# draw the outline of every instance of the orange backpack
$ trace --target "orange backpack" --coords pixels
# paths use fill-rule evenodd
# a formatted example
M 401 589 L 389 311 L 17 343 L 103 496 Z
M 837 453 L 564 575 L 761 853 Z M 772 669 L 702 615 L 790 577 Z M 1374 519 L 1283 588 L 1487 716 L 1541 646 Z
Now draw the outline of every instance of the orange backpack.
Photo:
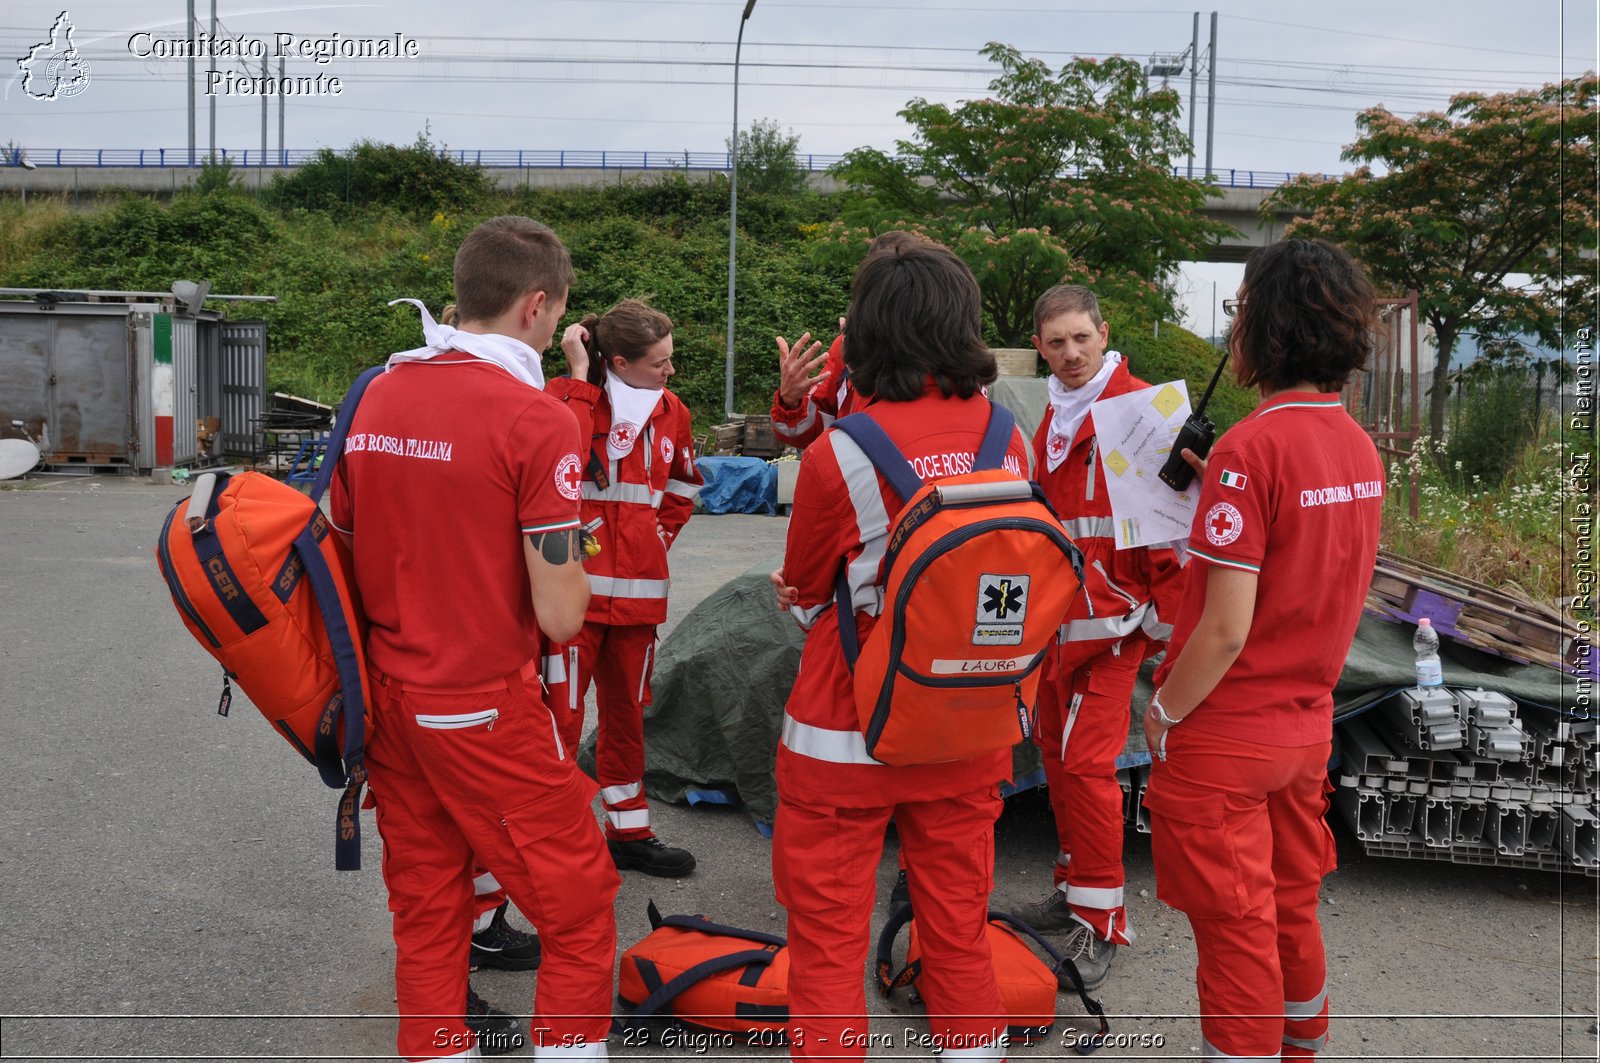
M 1056 996 L 1063 989 L 1075 990 L 1088 1015 L 1099 1022 L 1099 1032 L 1074 1043 L 1078 1054 L 1089 1054 L 1103 1043 L 1110 1030 L 1102 1005 L 1080 988 L 1081 980 L 1074 963 L 1060 954 L 1036 931 L 1005 913 L 991 910 L 985 927 L 1002 1005 L 1008 1018 L 1008 1034 L 1027 1043 L 1050 1032 L 1056 1020 Z M 876 980 L 880 991 L 886 998 L 897 988 L 914 987 L 923 970 L 924 958 L 911 904 L 902 904 L 887 922 L 879 937 L 876 960 Z M 893 946 L 899 933 L 909 922 L 910 927 L 905 966 L 894 973 Z M 1050 967 L 1035 954 L 1023 937 L 1039 947 L 1053 963 Z
M 647 907 L 652 932 L 623 953 L 619 967 L 618 1000 L 634 1009 L 626 1025 L 631 1033 L 644 1030 L 643 1021 L 655 1017 L 669 1017 L 683 1024 L 738 1035 L 737 1042 L 714 1046 L 727 1048 L 784 1044 L 788 1019 L 788 984 L 789 958 L 785 938 L 715 923 L 703 917 L 678 915 L 662 917 L 652 900 Z
M 336 817 L 336 868 L 349 871 L 360 868 L 358 799 L 365 780 L 365 625 L 354 590 L 351 555 L 318 506 L 328 486 L 358 400 L 381 366 L 362 375 L 348 394 L 310 496 L 258 472 L 202 474 L 191 497 L 181 501 L 169 513 L 157 543 L 158 564 L 184 625 L 223 668 L 224 682 L 217 713 L 227 716 L 234 679 L 270 723 L 315 767 L 326 785 L 343 790 Z
M 833 425 L 854 443 L 904 502 L 888 527 L 884 564 L 886 582 L 880 618 L 863 646 L 859 645 L 846 570 L 840 566 L 836 596 L 842 649 L 854 673 L 855 700 L 869 756 L 886 764 L 909 765 L 961 760 L 1009 747 L 1031 735 L 1040 666 L 1083 579 L 1083 560 L 1037 486 L 1002 469 L 1015 424 L 1009 410 L 995 404 L 971 472 L 924 484 L 880 426 L 865 412 L 839 419 Z

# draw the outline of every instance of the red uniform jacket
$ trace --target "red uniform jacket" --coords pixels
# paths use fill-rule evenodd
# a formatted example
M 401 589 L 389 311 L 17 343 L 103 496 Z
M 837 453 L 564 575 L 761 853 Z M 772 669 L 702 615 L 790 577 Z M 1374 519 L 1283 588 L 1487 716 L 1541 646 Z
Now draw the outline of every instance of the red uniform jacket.
M 1033 440 L 1035 476 L 1075 544 L 1084 552 L 1085 594 L 1077 597 L 1062 629 L 1059 668 L 1066 675 L 1118 642 L 1142 659 L 1159 651 L 1171 636 L 1172 624 L 1182 593 L 1183 569 L 1172 548 L 1117 549 L 1110 500 L 1098 452 L 1092 412 L 1083 420 L 1066 457 L 1054 471 L 1048 470 L 1047 449 L 1051 417 L 1048 407 Z M 1101 397 L 1111 398 L 1150 386 L 1130 373 L 1125 361 L 1116 367 Z
M 703 480 L 693 461 L 690 412 L 681 400 L 666 390 L 629 454 L 614 462 L 607 457 L 607 439 L 611 425 L 611 410 L 602 387 L 565 377 L 549 380 L 546 393 L 565 402 L 591 440 L 582 483 L 582 520 L 601 545 L 601 553 L 585 562 L 592 595 L 585 622 L 615 625 L 659 624 L 665 621 L 669 581 L 668 548 L 690 516 Z

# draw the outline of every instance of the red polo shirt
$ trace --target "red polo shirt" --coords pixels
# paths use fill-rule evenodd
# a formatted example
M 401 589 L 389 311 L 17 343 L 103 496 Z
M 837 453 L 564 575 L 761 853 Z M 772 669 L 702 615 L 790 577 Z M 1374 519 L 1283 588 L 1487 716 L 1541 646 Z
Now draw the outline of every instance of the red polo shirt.
M 1224 677 L 1181 726 L 1267 745 L 1303 746 L 1332 738 L 1332 691 L 1348 654 L 1371 580 L 1378 543 L 1385 473 L 1373 442 L 1343 408 L 1339 394 L 1293 391 L 1275 394 L 1220 439 L 1211 455 L 1188 548 L 1194 560 L 1167 657 L 1154 677 L 1159 687 L 1200 619 L 1211 568 L 1224 567 L 1259 573 L 1254 615 L 1245 647 Z
M 370 625 L 368 651 L 372 666 L 409 684 L 462 689 L 506 676 L 538 655 L 539 643 L 523 549 L 524 534 L 578 526 L 582 466 L 576 419 L 563 404 L 514 378 L 498 366 L 472 358 L 454 362 L 446 355 L 427 361 L 401 364 L 372 382 L 355 415 L 330 495 L 334 524 L 352 535 L 356 581 Z

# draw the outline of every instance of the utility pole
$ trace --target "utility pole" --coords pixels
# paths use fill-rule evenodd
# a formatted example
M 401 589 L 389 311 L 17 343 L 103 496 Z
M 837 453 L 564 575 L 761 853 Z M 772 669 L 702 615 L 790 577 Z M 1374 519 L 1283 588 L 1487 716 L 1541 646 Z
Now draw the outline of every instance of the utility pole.
M 743 30 L 758 0 L 747 0 L 742 15 L 736 45 L 733 81 L 733 135 L 730 147 L 730 222 L 727 311 L 727 345 L 725 371 L 725 415 L 730 418 L 733 414 L 734 390 L 735 285 L 737 222 L 737 202 L 738 102 L 739 64 Z
M 261 142 L 260 165 L 264 167 L 266 163 L 268 148 L 268 101 L 266 91 L 268 80 L 268 60 L 263 53 L 261 68 L 262 83 L 261 102 Z
M 188 0 L 187 7 L 188 16 L 187 20 L 188 50 L 187 66 L 188 82 L 188 165 L 192 167 L 196 164 L 196 105 L 194 52 L 195 48 L 195 0 Z
M 1212 175 L 1214 135 L 1215 93 L 1217 56 L 1217 36 L 1218 12 L 1212 11 L 1210 21 L 1210 43 L 1208 51 L 1208 109 L 1205 175 L 1208 180 Z
M 216 65 L 215 46 L 217 30 L 217 19 L 216 0 L 211 0 L 210 41 L 207 49 L 210 60 L 208 84 L 209 135 L 208 161 L 215 163 L 216 159 L 216 108 L 215 83 Z
M 1192 179 L 1194 170 L 1195 156 L 1196 95 L 1199 62 L 1200 12 L 1193 13 L 1193 34 L 1190 52 L 1190 72 L 1189 125 L 1188 133 L 1190 144 L 1187 172 L 1187 178 Z
M 287 165 L 285 146 L 285 91 L 284 87 L 285 71 L 285 61 L 280 54 L 278 68 L 278 131 L 279 165 L 283 166 Z

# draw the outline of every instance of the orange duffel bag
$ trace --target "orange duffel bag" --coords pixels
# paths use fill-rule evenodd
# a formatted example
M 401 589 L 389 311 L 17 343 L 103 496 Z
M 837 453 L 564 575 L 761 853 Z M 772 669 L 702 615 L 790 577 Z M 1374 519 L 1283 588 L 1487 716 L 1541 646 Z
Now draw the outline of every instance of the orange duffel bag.
M 329 484 L 359 397 L 380 368 L 363 373 L 347 396 L 310 496 L 260 472 L 206 473 L 197 479 L 194 493 L 171 509 L 157 543 L 157 561 L 179 615 L 192 635 L 223 667 L 223 689 L 217 712 L 227 716 L 234 680 L 271 724 L 318 772 L 325 785 L 342 790 L 336 820 L 336 865 L 341 871 L 360 868 L 358 799 L 365 780 L 365 625 L 354 589 L 350 553 L 317 505 Z

